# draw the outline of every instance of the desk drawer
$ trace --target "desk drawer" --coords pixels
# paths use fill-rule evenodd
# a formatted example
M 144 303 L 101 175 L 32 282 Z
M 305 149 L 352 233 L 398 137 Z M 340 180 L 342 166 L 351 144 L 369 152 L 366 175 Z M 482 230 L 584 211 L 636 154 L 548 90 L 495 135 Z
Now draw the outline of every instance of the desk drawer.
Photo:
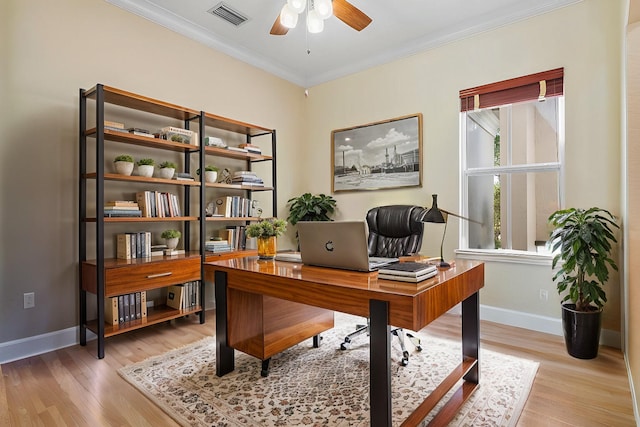
M 200 258 L 174 260 L 155 263 L 149 263 L 111 268 L 105 269 L 105 296 L 111 296 L 163 287 L 195 280 L 200 280 L 201 276 L 200 262 Z

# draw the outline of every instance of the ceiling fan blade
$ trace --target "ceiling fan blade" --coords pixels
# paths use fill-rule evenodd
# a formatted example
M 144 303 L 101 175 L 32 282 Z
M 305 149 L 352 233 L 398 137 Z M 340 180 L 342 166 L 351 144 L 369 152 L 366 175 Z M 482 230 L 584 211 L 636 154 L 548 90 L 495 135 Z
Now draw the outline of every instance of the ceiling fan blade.
M 372 19 L 360 10 L 345 0 L 333 0 L 333 14 L 339 19 L 354 29 L 360 31 L 368 26 L 372 21 Z
M 280 21 L 280 15 L 278 15 L 270 31 L 271 36 L 272 35 L 286 35 L 288 31 L 288 28 L 282 25 Z

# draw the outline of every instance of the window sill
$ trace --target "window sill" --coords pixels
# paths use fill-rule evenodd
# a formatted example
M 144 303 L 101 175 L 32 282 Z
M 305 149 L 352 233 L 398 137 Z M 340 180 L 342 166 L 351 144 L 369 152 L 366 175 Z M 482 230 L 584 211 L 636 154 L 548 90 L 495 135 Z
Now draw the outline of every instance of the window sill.
M 553 254 L 544 254 L 532 252 L 509 250 L 484 250 L 458 249 L 455 252 L 457 258 L 483 261 L 488 262 L 497 262 L 512 263 L 532 265 L 551 266 L 553 258 Z

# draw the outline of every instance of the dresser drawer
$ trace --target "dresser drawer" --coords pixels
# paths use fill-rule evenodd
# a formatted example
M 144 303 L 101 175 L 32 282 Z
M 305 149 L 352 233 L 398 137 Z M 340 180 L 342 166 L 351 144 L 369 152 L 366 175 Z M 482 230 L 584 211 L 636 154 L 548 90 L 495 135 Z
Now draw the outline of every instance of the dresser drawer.
M 112 296 L 162 287 L 201 279 L 201 271 L 200 258 L 193 258 L 189 259 L 183 259 L 124 266 L 120 267 L 108 268 L 105 271 L 105 296 Z

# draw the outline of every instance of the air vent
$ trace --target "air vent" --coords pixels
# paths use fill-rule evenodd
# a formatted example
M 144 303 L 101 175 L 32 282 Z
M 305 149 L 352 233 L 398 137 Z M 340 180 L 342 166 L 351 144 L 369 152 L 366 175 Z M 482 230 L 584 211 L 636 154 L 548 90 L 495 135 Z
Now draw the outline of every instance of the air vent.
M 239 26 L 250 19 L 232 8 L 228 5 L 223 2 L 219 2 L 216 6 L 207 11 L 210 13 L 234 25 L 235 26 Z

